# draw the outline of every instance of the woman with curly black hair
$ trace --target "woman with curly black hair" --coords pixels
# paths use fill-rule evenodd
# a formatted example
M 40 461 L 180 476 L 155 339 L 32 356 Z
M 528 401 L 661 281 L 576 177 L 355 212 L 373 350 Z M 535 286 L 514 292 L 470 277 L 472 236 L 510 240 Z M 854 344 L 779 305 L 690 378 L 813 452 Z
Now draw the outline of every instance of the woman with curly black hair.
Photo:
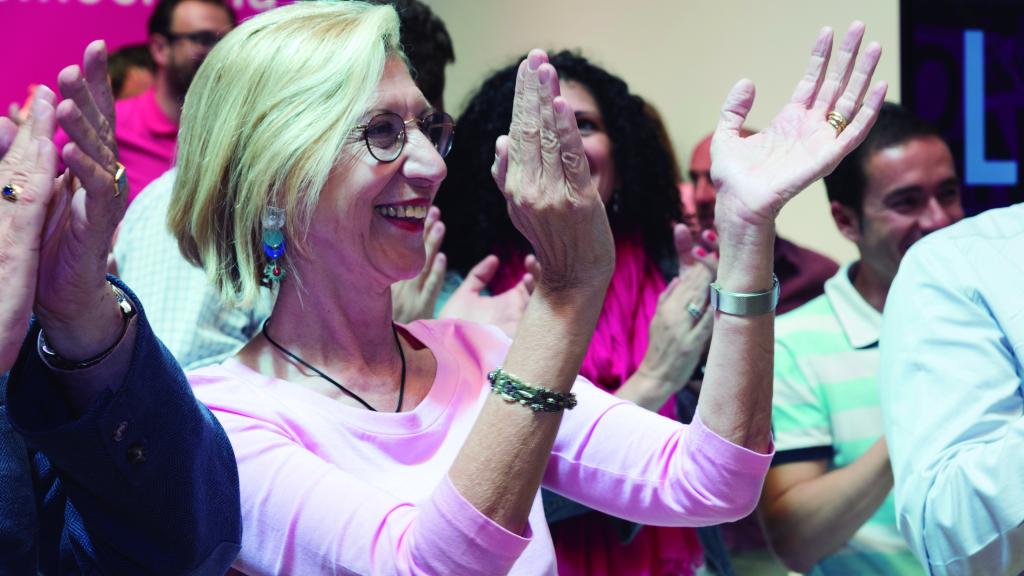
M 630 93 L 626 83 L 575 53 L 561 52 L 549 57 L 561 77 L 561 94 L 574 109 L 593 180 L 605 204 L 616 243 L 616 267 L 581 373 L 604 389 L 671 418 L 677 418 L 675 395 L 690 379 L 711 336 L 711 315 L 701 315 L 715 260 L 710 246 L 694 247 L 687 227 L 677 224 L 682 218 L 674 158 L 661 142 L 655 121 L 650 117 L 641 98 Z M 448 176 L 436 198 L 448 230 L 444 248 L 451 269 L 481 285 L 481 277 L 493 295 L 518 287 L 528 271 L 524 259 L 531 247 L 508 218 L 506 199 L 497 189 L 491 173 L 496 139 L 510 128 L 517 64 L 498 71 L 484 82 L 458 121 L 458 142 L 447 159 Z M 693 529 L 645 527 L 624 537 L 621 523 L 595 512 L 567 513 L 563 503 L 555 514 L 548 495 L 545 501 L 561 574 L 692 574 L 702 559 L 701 545 Z M 710 265 L 694 265 L 698 260 Z

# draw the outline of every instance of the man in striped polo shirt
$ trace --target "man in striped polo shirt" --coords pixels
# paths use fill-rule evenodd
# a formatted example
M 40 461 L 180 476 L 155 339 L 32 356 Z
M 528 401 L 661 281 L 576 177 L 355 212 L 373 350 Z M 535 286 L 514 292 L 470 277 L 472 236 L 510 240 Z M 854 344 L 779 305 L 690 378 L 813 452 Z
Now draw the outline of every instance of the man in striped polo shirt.
M 963 218 L 959 183 L 950 150 L 936 131 L 896 104 L 886 104 L 867 139 L 825 179 L 833 219 L 843 235 L 857 245 L 860 260 L 844 265 L 825 285 L 825 293 L 777 319 L 773 411 L 776 456 L 766 481 L 760 509 L 772 547 L 789 568 L 805 573 L 826 575 L 923 574 L 923 570 L 902 539 L 896 527 L 891 490 L 893 484 L 880 409 L 877 378 L 881 311 L 903 255 L 921 237 Z

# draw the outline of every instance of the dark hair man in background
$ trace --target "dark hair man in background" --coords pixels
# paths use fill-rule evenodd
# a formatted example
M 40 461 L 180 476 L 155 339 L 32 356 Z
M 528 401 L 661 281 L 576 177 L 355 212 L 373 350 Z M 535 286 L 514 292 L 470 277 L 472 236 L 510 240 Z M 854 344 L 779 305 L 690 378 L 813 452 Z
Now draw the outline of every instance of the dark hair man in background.
M 173 164 L 181 109 L 187 90 L 200 65 L 214 45 L 236 25 L 236 15 L 230 5 L 223 0 L 159 0 L 148 21 L 149 51 L 155 64 L 154 82 L 150 88 L 138 96 L 116 101 L 115 132 L 120 160 L 126 169 L 129 186 L 129 203 L 153 180 L 168 170 Z M 62 131 L 54 138 L 59 150 L 68 141 L 68 137 Z
M 898 532 L 891 493 L 893 483 L 879 400 L 879 342 L 883 307 L 904 254 L 918 240 L 963 218 L 960 183 L 949 148 L 935 130 L 898 105 L 886 103 L 868 137 L 825 178 L 833 218 L 841 233 L 857 245 L 861 259 L 845 265 L 825 285 L 824 294 L 776 320 L 773 429 L 777 452 L 765 483 L 760 509 L 773 548 L 790 569 L 817 574 L 922 574 L 922 568 Z

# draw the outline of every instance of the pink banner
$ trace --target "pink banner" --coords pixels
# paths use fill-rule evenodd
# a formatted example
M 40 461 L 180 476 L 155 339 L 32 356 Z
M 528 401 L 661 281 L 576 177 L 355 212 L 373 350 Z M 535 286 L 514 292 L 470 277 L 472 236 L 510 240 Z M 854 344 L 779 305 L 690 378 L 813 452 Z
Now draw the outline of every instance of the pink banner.
M 127 44 L 147 42 L 147 21 L 156 0 L 0 0 L 0 41 L 2 45 L 2 67 L 0 71 L 0 115 L 5 115 L 10 102 L 24 102 L 31 84 L 44 84 L 55 90 L 57 73 L 64 67 L 71 64 L 80 64 L 84 47 L 93 40 L 104 39 L 110 52 Z M 289 2 L 280 0 L 228 0 L 241 20 L 254 14 Z

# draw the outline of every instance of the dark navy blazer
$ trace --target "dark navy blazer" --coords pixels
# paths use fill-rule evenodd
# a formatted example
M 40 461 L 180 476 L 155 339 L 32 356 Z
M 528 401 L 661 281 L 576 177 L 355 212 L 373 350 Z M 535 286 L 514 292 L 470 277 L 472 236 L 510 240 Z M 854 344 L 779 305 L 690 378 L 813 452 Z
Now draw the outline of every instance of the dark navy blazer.
M 34 321 L 11 374 L 0 376 L 0 398 L 6 397 L 6 406 L 0 406 L 0 574 L 224 574 L 240 549 L 241 526 L 237 467 L 228 438 L 212 414 L 195 399 L 179 365 L 151 331 L 137 298 L 115 280 L 130 296 L 139 312 L 130 368 L 117 392 L 103 391 L 80 417 L 75 418 L 37 350 L 38 325 Z

